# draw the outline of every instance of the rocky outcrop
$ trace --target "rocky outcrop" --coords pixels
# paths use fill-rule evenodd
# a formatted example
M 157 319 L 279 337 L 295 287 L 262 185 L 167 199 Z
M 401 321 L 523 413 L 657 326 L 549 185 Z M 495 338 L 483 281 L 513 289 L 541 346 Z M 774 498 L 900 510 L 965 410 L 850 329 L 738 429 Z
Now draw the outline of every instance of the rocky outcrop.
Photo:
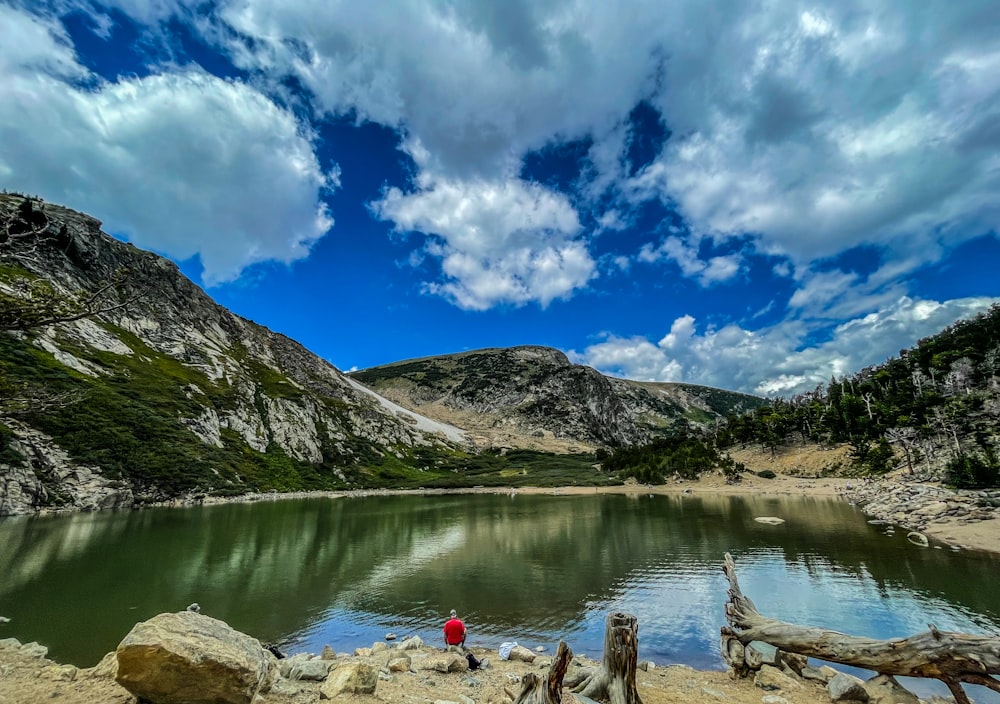
M 135 625 L 116 650 L 118 665 L 115 681 L 137 697 L 158 704 L 250 704 L 258 694 L 266 692 L 278 676 L 276 662 L 257 640 L 233 629 L 223 622 L 191 611 L 161 614 Z
M 48 507 L 103 508 L 173 498 L 179 491 L 220 488 L 230 494 L 273 486 L 264 453 L 283 455 L 277 465 L 287 471 L 285 460 L 323 467 L 324 489 L 346 485 L 344 469 L 413 447 L 465 443 L 463 431 L 410 414 L 404 419 L 375 394 L 357 388 L 339 370 L 292 340 L 234 314 L 217 304 L 167 260 L 105 235 L 96 219 L 53 204 L 35 204 L 36 216 L 47 225 L 35 239 L 5 241 L 0 248 L 0 295 L 24 296 L 24 281 L 44 280 L 62 301 L 80 301 L 104 289 L 100 314 L 16 333 L 0 332 L 2 372 L 16 387 L 41 396 L 52 383 L 101 409 L 79 425 L 39 416 L 30 401 L 18 409 L 16 418 L 0 407 L 0 516 Z M 135 456 L 135 444 L 161 442 L 178 452 L 179 473 L 189 475 L 172 487 Z M 0 219 L 5 227 L 16 219 L 21 198 L 0 194 Z M 133 418 L 157 416 L 148 428 L 136 429 Z M 102 432 L 109 437 L 98 447 L 87 440 Z M 227 458 L 218 458 L 204 449 L 228 451 Z M 247 481 L 247 474 L 258 476 L 257 487 Z
M 874 520 L 902 527 L 910 531 L 923 532 L 933 525 L 955 521 L 961 524 L 976 522 L 1000 517 L 1000 490 L 957 490 L 931 483 L 917 482 L 910 483 L 887 480 L 877 480 L 850 485 L 845 492 L 845 497 L 854 502 Z
M 134 498 L 131 489 L 121 481 L 109 480 L 101 475 L 99 468 L 77 465 L 49 436 L 15 421 L 8 421 L 10 427 L 15 430 L 16 438 L 10 442 L 10 448 L 24 459 L 17 464 L 0 464 L 0 516 L 27 513 L 41 506 L 59 506 L 85 510 L 128 508 L 134 504 Z

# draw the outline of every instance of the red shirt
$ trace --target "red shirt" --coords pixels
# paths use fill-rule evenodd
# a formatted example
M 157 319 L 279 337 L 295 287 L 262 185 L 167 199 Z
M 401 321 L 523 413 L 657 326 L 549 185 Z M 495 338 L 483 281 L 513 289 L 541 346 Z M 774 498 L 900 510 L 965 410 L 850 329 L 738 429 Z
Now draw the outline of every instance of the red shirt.
M 452 618 L 445 624 L 443 629 L 447 645 L 458 645 L 462 643 L 465 637 L 466 630 L 462 621 L 457 618 Z

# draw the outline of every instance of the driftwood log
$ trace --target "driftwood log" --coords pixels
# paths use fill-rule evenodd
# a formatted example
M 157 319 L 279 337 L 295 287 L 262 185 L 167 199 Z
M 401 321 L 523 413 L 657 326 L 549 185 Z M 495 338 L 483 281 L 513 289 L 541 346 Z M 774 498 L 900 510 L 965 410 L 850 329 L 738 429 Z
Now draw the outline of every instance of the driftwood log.
M 728 599 L 725 609 L 729 626 L 722 629 L 722 654 L 738 674 L 746 674 L 746 664 L 739 659 L 745 646 L 752 641 L 762 641 L 782 650 L 823 660 L 872 670 L 880 674 L 938 679 L 946 684 L 958 704 L 971 704 L 961 683 L 978 684 L 1000 693 L 1000 681 L 992 675 L 1000 674 L 1000 638 L 939 631 L 932 624 L 929 631 L 906 638 L 879 640 L 842 634 L 835 631 L 783 622 L 760 614 L 752 601 L 741 592 L 732 556 L 726 552 L 723 570 L 729 582 Z
M 607 618 L 604 643 L 603 664 L 572 691 L 587 698 L 612 704 L 643 704 L 636 688 L 636 679 L 638 644 L 638 628 L 636 616 L 627 613 L 613 612 Z
M 555 658 L 550 666 L 547 678 L 543 679 L 532 673 L 525 674 L 521 681 L 522 689 L 516 698 L 512 697 L 515 704 L 562 704 L 562 695 L 563 679 L 573 655 L 571 650 L 564 641 L 560 641 Z

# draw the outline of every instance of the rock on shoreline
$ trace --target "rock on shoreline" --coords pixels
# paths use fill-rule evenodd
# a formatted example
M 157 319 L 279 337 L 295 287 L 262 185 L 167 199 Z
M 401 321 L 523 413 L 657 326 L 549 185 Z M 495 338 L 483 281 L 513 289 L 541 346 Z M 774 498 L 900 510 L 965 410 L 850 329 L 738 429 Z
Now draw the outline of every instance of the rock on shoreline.
M 452 702 L 459 704 L 509 704 L 505 690 L 518 691 L 521 679 L 530 672 L 543 677 L 551 664 L 550 657 L 538 656 L 531 662 L 501 660 L 492 649 L 470 647 L 478 659 L 490 658 L 490 667 L 470 672 L 464 656 L 430 646 L 409 647 L 406 639 L 390 646 L 383 642 L 355 650 L 355 655 L 338 654 L 331 661 L 305 652 L 276 662 L 273 680 L 253 697 L 252 704 L 317 704 L 323 700 L 359 702 L 410 702 L 417 704 Z M 15 704 L 41 704 L 56 701 L 62 704 L 135 704 L 135 697 L 114 681 L 120 674 L 118 653 L 110 653 L 94 668 L 82 669 L 49 661 L 44 647 L 37 644 L 22 644 L 13 638 L 0 640 L 0 701 Z M 790 704 L 829 704 L 830 699 L 822 684 L 803 682 L 787 692 L 776 688 L 765 693 L 749 679 L 732 680 L 723 671 L 698 671 L 683 665 L 653 667 L 648 665 L 637 672 L 637 684 L 644 704 L 717 704 L 720 700 L 733 704 L 760 704 L 763 695 L 781 697 Z M 574 656 L 568 676 L 599 665 L 586 657 Z M 181 619 L 205 619 L 210 618 L 188 612 Z M 567 692 L 563 700 L 568 704 L 575 701 Z M 160 700 L 157 704 L 170 704 L 170 700 Z M 251 637 L 238 633 L 243 640 Z
M 1000 490 L 957 490 L 926 482 L 911 482 L 883 479 L 850 485 L 845 489 L 844 498 L 854 502 L 873 519 L 898 526 L 907 530 L 936 536 L 944 525 L 967 525 L 1000 518 Z M 994 549 L 1000 549 L 1000 543 Z

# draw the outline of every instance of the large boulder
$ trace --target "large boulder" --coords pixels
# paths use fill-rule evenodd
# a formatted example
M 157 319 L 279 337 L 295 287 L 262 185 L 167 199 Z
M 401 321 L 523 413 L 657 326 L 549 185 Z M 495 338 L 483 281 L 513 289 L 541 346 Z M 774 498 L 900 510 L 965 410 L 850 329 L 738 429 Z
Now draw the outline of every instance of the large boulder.
M 191 611 L 164 613 L 135 625 L 116 650 L 118 669 L 115 679 L 123 687 L 136 696 L 155 704 L 250 704 L 259 692 L 266 692 L 277 677 L 275 661 L 262 647 L 259 641 L 235 630 L 222 621 Z

